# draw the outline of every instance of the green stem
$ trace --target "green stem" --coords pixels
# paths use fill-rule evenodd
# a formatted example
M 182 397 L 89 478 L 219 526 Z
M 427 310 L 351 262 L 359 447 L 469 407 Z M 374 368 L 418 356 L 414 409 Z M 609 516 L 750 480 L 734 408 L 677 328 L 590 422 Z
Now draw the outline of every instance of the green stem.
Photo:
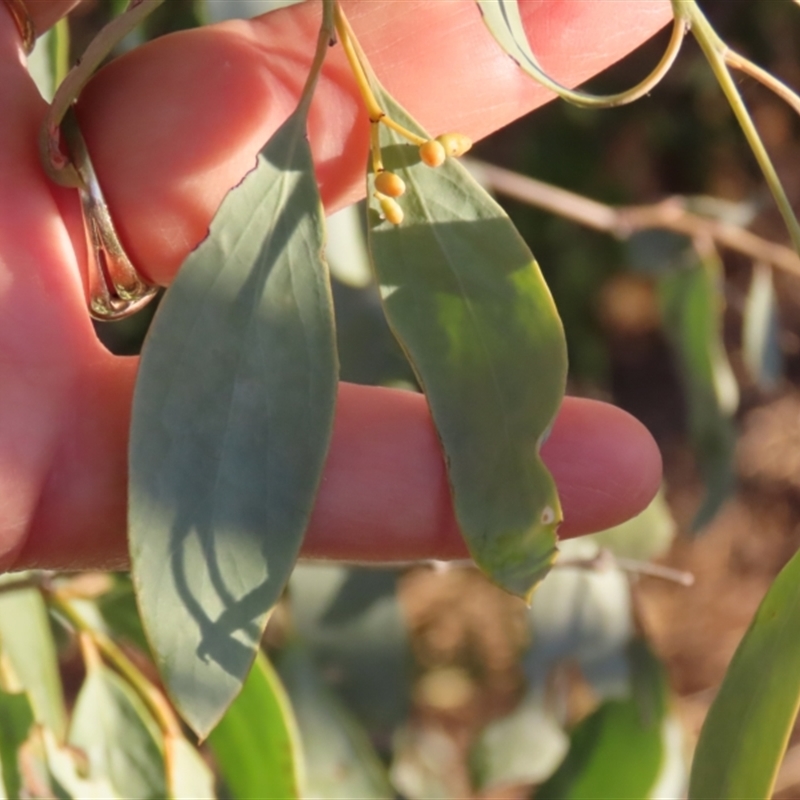
M 181 737 L 182 733 L 179 721 L 166 699 L 125 654 L 108 636 L 92 627 L 66 598 L 61 597 L 57 591 L 43 589 L 43 595 L 47 603 L 67 620 L 78 632 L 86 635 L 106 659 L 129 683 L 145 704 L 166 737 Z
M 125 12 L 108 23 L 91 42 L 81 58 L 59 85 L 41 128 L 39 141 L 40 157 L 44 170 L 54 182 L 73 188 L 80 185 L 80 179 L 76 171 L 61 149 L 60 125 L 66 113 L 96 70 L 118 43 L 160 5 L 165 0 L 131 0 Z
M 704 53 L 732 109 L 760 167 L 790 234 L 795 249 L 800 253 L 800 226 L 776 171 L 733 79 L 730 73 L 726 59 L 728 48 L 715 31 L 694 0 L 672 0 L 673 10 L 676 17 L 684 20 L 691 28 L 693 34 Z

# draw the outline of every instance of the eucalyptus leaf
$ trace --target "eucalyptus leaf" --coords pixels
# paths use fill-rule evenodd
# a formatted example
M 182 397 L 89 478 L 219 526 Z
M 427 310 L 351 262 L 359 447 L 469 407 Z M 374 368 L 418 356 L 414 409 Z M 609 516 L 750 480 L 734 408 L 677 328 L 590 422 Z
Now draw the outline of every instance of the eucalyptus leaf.
M 28 696 L 23 693 L 7 693 L 0 690 L 0 796 L 9 800 L 19 800 L 22 783 L 18 757 L 19 749 L 27 739 L 34 720 L 34 715 Z
M 241 692 L 210 736 L 208 742 L 215 756 L 222 778 L 236 800 L 246 800 L 250 798 L 279 798 L 283 800 L 300 797 L 300 784 L 302 761 L 301 746 L 292 708 L 278 677 L 266 657 L 259 654 Z
M 689 794 L 690 800 L 721 800 L 769 798 L 800 707 L 800 589 L 800 553 L 797 553 L 778 575 L 758 609 L 728 668 L 724 680 L 707 716 L 699 738 L 692 767 Z
M 764 264 L 755 264 L 744 310 L 742 338 L 742 353 L 745 364 L 752 377 L 763 390 L 771 390 L 775 388 L 783 374 L 783 355 L 780 343 L 780 324 L 772 268 Z
M 35 587 L 0 593 L 0 651 L 10 664 L 19 686 L 27 692 L 34 710 L 36 721 L 49 728 L 60 741 L 66 734 L 66 715 L 54 639 L 46 605 L 39 591 Z M 20 580 L 21 574 L 0 576 L 0 582 Z
M 389 783 L 387 773 L 372 745 L 366 732 L 334 694 L 325 686 L 305 648 L 297 642 L 293 642 L 281 652 L 277 665 L 293 706 L 300 732 L 306 768 L 304 796 L 326 800 L 337 800 L 341 798 L 370 800 L 393 799 L 395 794 Z
M 568 367 L 564 331 L 551 296 L 533 256 L 505 213 L 455 159 L 433 169 L 421 162 L 418 149 L 385 125 L 379 126 L 385 168 L 401 176 L 408 190 L 399 200 L 405 217 L 399 226 L 380 218 L 379 203 L 374 197 L 374 174 L 368 179 L 370 249 L 388 321 L 408 357 L 424 389 L 444 449 L 458 522 L 474 560 L 490 579 L 508 591 L 526 597 L 549 569 L 556 555 L 556 529 L 563 517 L 555 483 L 538 454 L 563 398 Z M 376 84 L 374 89 L 387 114 L 423 138 L 428 134 Z
M 482 794 L 515 785 L 533 785 L 549 778 L 564 758 L 569 748 L 569 740 L 554 712 L 548 707 L 543 684 L 529 689 L 518 706 L 509 714 L 491 722 L 482 732 L 471 754 L 470 760 L 475 781 Z
M 213 773 L 196 748 L 182 737 L 167 737 L 165 741 L 167 784 L 167 800 L 213 800 L 216 796 L 214 789 L 215 779 Z
M 107 780 L 115 789 L 117 796 L 127 798 L 160 798 L 166 796 L 165 769 L 159 730 L 142 701 L 130 685 L 100 663 L 90 665 L 86 679 L 78 696 L 71 721 L 68 740 L 71 745 L 80 748 L 88 758 L 90 776 Z
M 295 570 L 290 581 L 291 613 L 295 630 L 306 646 L 321 674 L 332 677 L 327 683 L 369 730 L 390 736 L 398 724 L 407 718 L 410 688 L 411 649 L 406 624 L 397 596 L 397 571 L 369 568 L 349 568 L 324 564 L 301 564 Z
M 667 709 L 667 686 L 663 669 L 651 654 L 641 667 L 649 671 L 651 692 L 645 696 L 635 694 L 625 699 L 606 701 L 592 714 L 576 726 L 572 733 L 569 753 L 555 774 L 535 791 L 537 800 L 624 800 L 643 800 L 654 797 L 654 791 L 662 782 L 663 769 L 666 757 L 665 724 Z
M 240 689 L 254 659 L 268 613 L 281 594 L 295 562 L 306 529 L 328 447 L 336 397 L 337 367 L 330 286 L 322 252 L 324 244 L 323 215 L 306 133 L 307 105 L 305 101 L 260 151 L 256 168 L 225 198 L 212 224 L 208 238 L 189 256 L 157 312 L 145 346 L 134 399 L 130 460 L 129 531 L 134 580 L 145 629 L 164 680 L 182 715 L 202 738 L 211 730 Z
M 710 521 L 728 498 L 735 485 L 734 452 L 736 435 L 732 417 L 739 403 L 738 387 L 726 354 L 722 334 L 724 304 L 722 265 L 715 252 L 700 257 L 698 253 L 685 265 L 663 276 L 658 282 L 663 324 L 682 374 L 688 410 L 690 435 L 706 488 L 706 496 L 693 521 L 693 529 L 700 530 Z

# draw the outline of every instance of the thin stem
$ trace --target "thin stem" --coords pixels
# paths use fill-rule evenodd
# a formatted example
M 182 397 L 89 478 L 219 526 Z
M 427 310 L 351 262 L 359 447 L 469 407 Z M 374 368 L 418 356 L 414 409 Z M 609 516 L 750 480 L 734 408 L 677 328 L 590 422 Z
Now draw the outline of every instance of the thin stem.
M 363 52 L 347 19 L 338 2 L 335 2 L 335 21 L 336 31 L 354 76 L 357 85 L 371 122 L 384 124 L 417 146 L 424 144 L 426 140 L 398 123 L 389 117 L 379 103 L 372 90 L 367 72 L 367 63 Z
M 18 579 L 14 579 L 0 583 L 0 595 L 30 589 L 41 589 L 48 577 L 40 574 L 27 575 Z
M 800 114 L 800 97 L 789 87 L 770 73 L 737 52 L 726 48 L 724 58 L 727 65 L 744 73 L 759 82 L 791 106 L 796 113 Z
M 335 10 L 336 4 L 335 0 L 323 0 L 323 15 L 313 60 L 301 96 L 298 108 L 303 107 L 307 111 L 314 93 L 319 75 L 335 31 Z
M 67 599 L 62 598 L 58 592 L 53 590 L 44 590 L 43 595 L 48 603 L 64 617 L 79 633 L 88 636 L 103 656 L 129 683 L 146 705 L 165 736 L 181 737 L 182 733 L 179 721 L 166 699 L 125 654 L 108 636 L 92 627 Z
M 694 0 L 672 0 L 675 15 L 687 21 L 695 38 L 703 51 L 738 121 L 765 178 L 790 234 L 795 249 L 800 253 L 800 226 L 774 167 L 728 68 L 726 61 L 727 46 L 718 36 Z
M 599 571 L 615 568 L 629 573 L 657 578 L 688 587 L 693 585 L 695 581 L 694 575 L 688 572 L 648 562 L 616 556 L 610 550 L 603 548 L 594 556 L 590 558 L 560 559 L 554 564 L 554 568 L 574 568 Z
M 58 87 L 41 128 L 39 144 L 41 162 L 48 176 L 57 183 L 73 188 L 80 185 L 80 179 L 76 171 L 61 149 L 60 125 L 68 109 L 74 102 L 95 71 L 119 42 L 161 4 L 165 0 L 130 0 L 127 10 L 107 24 L 92 41 L 77 64 L 70 71 Z
M 635 232 L 648 229 L 670 230 L 694 239 L 705 237 L 712 239 L 717 245 L 740 253 L 756 261 L 762 261 L 790 274 L 800 276 L 800 256 L 790 248 L 764 239 L 740 227 L 689 212 L 682 197 L 674 197 L 652 205 L 613 207 L 546 183 L 484 162 L 464 158 L 465 164 L 487 188 L 571 220 L 584 226 L 611 234 L 620 239 L 625 239 Z
M 595 95 L 585 92 L 569 89 L 551 78 L 540 68 L 537 62 L 528 62 L 529 73 L 542 85 L 554 92 L 565 101 L 583 108 L 610 108 L 628 104 L 648 94 L 662 79 L 672 66 L 680 50 L 687 28 L 686 21 L 676 15 L 674 21 L 670 40 L 660 61 L 650 74 L 634 87 L 625 91 L 608 95 Z
M 377 176 L 380 172 L 384 171 L 380 142 L 379 127 L 379 123 L 375 122 L 370 122 L 370 147 L 373 169 L 374 174 Z

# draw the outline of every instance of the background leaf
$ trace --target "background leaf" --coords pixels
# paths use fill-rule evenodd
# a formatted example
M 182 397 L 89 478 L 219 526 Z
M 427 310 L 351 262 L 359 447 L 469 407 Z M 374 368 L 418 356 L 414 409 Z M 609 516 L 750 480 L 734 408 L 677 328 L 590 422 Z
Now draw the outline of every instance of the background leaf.
M 569 754 L 552 778 L 536 790 L 536 800 L 611 800 L 643 800 L 652 796 L 652 790 L 657 786 L 665 759 L 664 724 L 666 713 L 666 682 L 661 665 L 645 651 L 641 655 L 640 669 L 644 670 L 647 690 L 624 699 L 606 701 L 572 731 Z
M 693 529 L 699 530 L 712 519 L 733 490 L 735 483 L 734 458 L 735 434 L 732 417 L 738 405 L 738 388 L 727 358 L 722 336 L 724 302 L 722 266 L 716 253 L 707 253 L 702 257 L 690 250 L 684 268 L 674 269 L 659 280 L 659 292 L 664 326 L 682 374 L 693 447 L 706 488 L 706 496 L 693 521 Z
M 115 788 L 117 796 L 125 798 L 157 798 L 166 796 L 165 771 L 160 732 L 141 700 L 129 684 L 101 664 L 90 664 L 86 679 L 77 698 L 71 721 L 68 742 L 81 749 L 88 759 L 90 774 L 93 778 L 104 778 Z
M 182 737 L 166 737 L 165 742 L 168 800 L 213 800 L 216 796 L 214 789 L 215 780 L 213 772 L 205 762 L 195 747 Z
M 395 798 L 395 794 L 389 783 L 386 770 L 376 753 L 365 731 L 339 700 L 324 684 L 307 652 L 299 643 L 294 642 L 281 652 L 277 665 L 292 704 L 300 731 L 306 768 L 304 796 L 334 800 L 341 798 L 372 800 Z
M 211 734 L 208 741 L 213 751 L 222 777 L 236 800 L 245 800 L 249 798 L 299 798 L 302 756 L 299 735 L 291 706 L 279 679 L 266 657 L 261 653 L 257 658 L 241 692 Z
M 0 788 L 0 796 L 9 800 L 18 800 L 22 783 L 18 758 L 19 749 L 26 740 L 34 721 L 34 714 L 28 697 L 25 693 L 13 694 L 0 690 L 0 777 L 2 781 Z
M 226 197 L 211 226 L 210 236 L 189 256 L 159 309 L 146 343 L 135 394 L 131 440 L 129 529 L 134 578 L 143 620 L 162 675 L 182 715 L 202 737 L 211 730 L 239 690 L 252 664 L 268 611 L 278 599 L 297 557 L 321 474 L 332 425 L 337 381 L 332 309 L 327 271 L 321 256 L 324 234 L 322 213 L 306 132 L 305 108 L 290 117 L 260 152 L 256 169 Z
M 328 684 L 368 729 L 389 737 L 400 722 L 406 718 L 409 708 L 411 651 L 406 624 L 397 596 L 397 571 L 376 569 L 349 569 L 333 565 L 300 564 L 293 573 L 290 584 L 291 612 L 294 628 L 321 674 L 330 677 Z
M 446 456 L 457 518 L 474 560 L 495 583 L 524 597 L 547 572 L 555 555 L 555 530 L 562 517 L 555 484 L 538 453 L 563 397 L 568 362 L 563 329 L 549 292 L 532 255 L 504 212 L 453 158 L 433 170 L 420 161 L 418 149 L 384 125 L 379 126 L 385 167 L 404 179 L 407 189 L 400 201 L 405 217 L 400 226 L 381 219 L 370 176 L 369 243 L 387 318 L 423 385 Z M 375 86 L 380 103 L 393 119 L 426 139 L 428 135 L 384 92 Z
M 772 269 L 764 264 L 755 264 L 744 310 L 742 337 L 742 354 L 746 365 L 752 377 L 763 390 L 771 390 L 775 388 L 783 373 L 784 361 L 780 343 L 780 325 Z
M 703 726 L 694 756 L 689 793 L 690 800 L 732 800 L 736 798 L 756 799 L 772 797 L 772 788 L 800 706 L 800 638 L 797 634 L 800 623 L 800 552 L 783 569 L 771 586 L 735 654 Z
M 50 729 L 61 741 L 66 734 L 66 718 L 61 681 L 52 630 L 46 606 L 39 591 L 33 588 L 0 593 L 0 651 L 6 657 L 21 688 L 27 692 L 34 710 L 36 721 Z M 0 576 L 0 584 L 5 581 L 16 581 L 23 577 L 22 573 Z

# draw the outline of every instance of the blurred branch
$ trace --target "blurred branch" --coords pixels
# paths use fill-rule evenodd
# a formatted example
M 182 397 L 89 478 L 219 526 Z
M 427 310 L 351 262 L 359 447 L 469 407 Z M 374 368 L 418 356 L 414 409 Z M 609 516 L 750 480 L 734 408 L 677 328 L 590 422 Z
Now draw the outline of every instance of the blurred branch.
M 635 232 L 650 229 L 662 229 L 685 235 L 693 239 L 710 239 L 719 246 L 742 254 L 755 261 L 761 261 L 790 274 L 800 276 L 800 256 L 792 249 L 760 237 L 741 227 L 690 212 L 686 208 L 685 200 L 680 197 L 671 197 L 651 205 L 622 206 L 614 207 L 506 169 L 471 159 L 463 159 L 464 163 L 481 183 L 491 190 L 566 218 L 584 226 L 611 234 L 620 239 L 626 239 Z
M 629 573 L 662 579 L 688 587 L 694 584 L 695 579 L 692 573 L 649 562 L 641 561 L 617 556 L 608 549 L 604 548 L 590 558 L 560 559 L 554 564 L 554 568 L 576 568 L 597 571 L 602 571 L 610 569 L 618 569 Z

